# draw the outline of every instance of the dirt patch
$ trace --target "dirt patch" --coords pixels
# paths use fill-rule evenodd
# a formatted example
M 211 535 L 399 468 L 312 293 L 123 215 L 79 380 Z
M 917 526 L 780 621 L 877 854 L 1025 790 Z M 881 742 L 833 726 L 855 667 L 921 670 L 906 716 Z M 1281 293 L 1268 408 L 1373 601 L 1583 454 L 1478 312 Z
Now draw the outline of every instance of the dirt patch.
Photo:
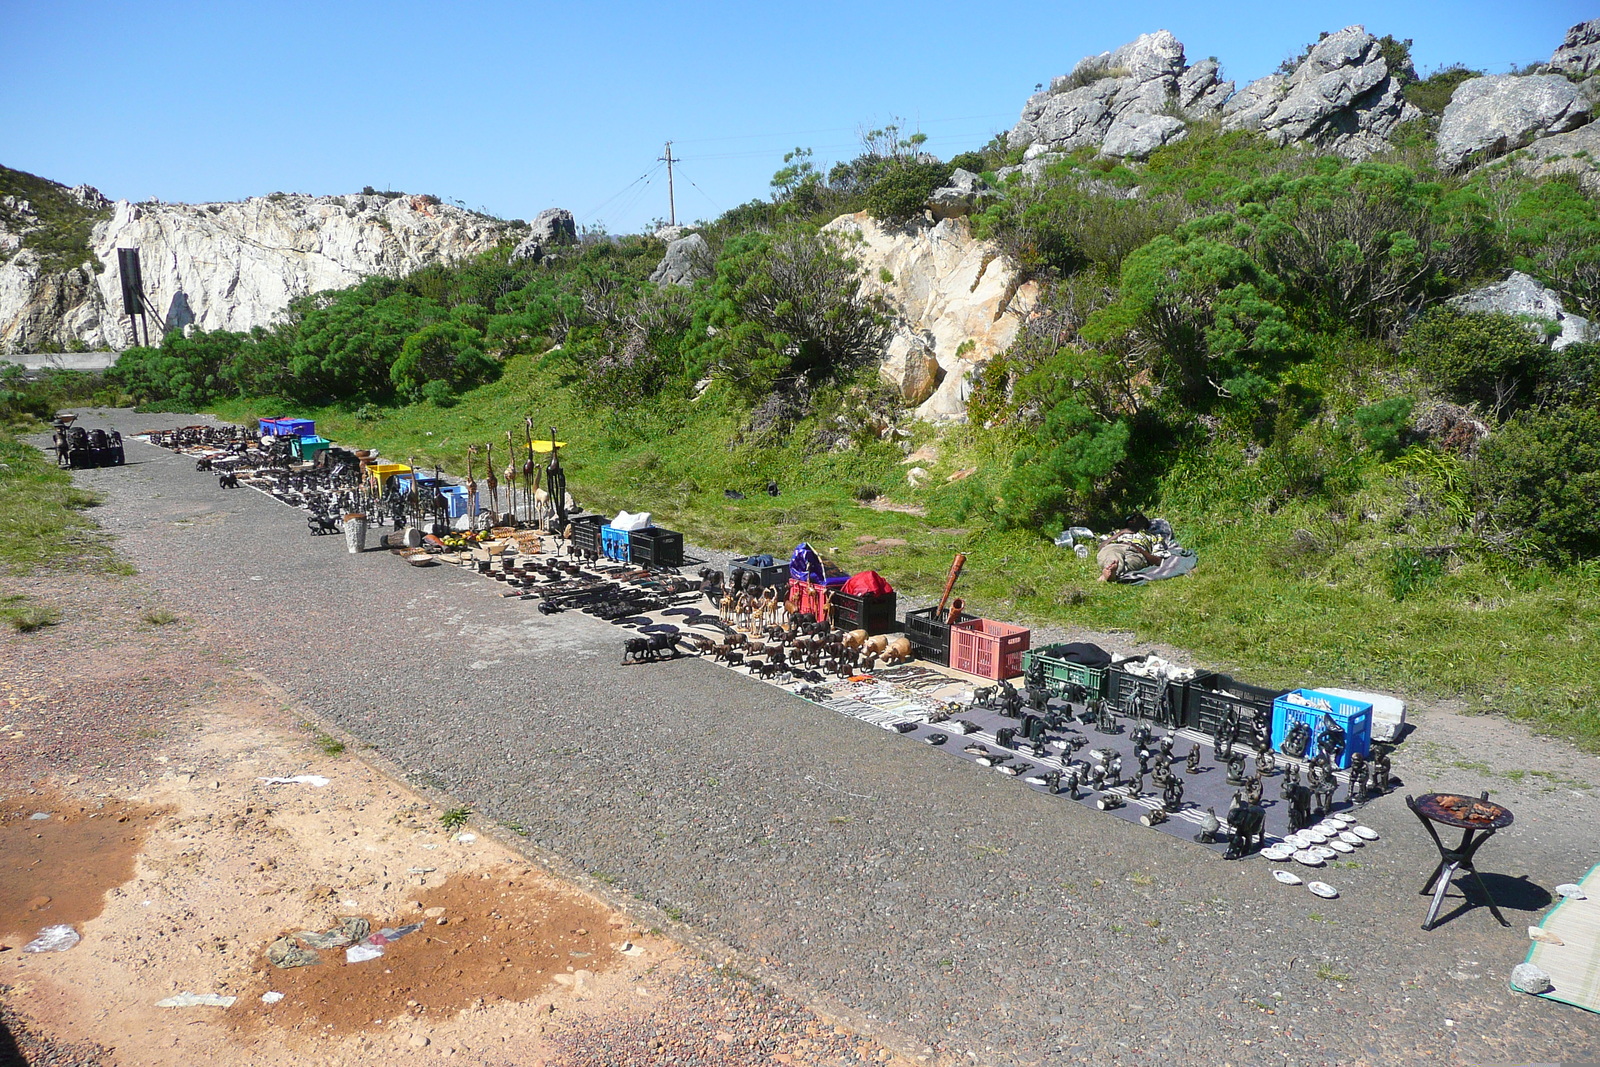
M 300 1030 L 309 1026 L 336 1033 L 375 1028 L 397 1013 L 440 1018 L 480 1001 L 526 1001 L 557 986 L 577 986 L 618 960 L 625 940 L 610 911 L 537 875 L 500 870 L 456 876 L 421 895 L 399 914 L 370 919 L 373 930 L 422 923 L 422 928 L 388 945 L 380 958 L 348 964 L 344 949 L 321 950 L 321 964 L 271 971 L 244 990 L 247 1016 L 261 1027 Z M 267 1005 L 260 998 L 269 991 L 284 993 L 283 1000 Z
M 47 793 L 0 799 L 0 943 L 14 948 L 35 936 L 41 927 L 60 924 L 78 926 L 101 915 L 107 891 L 131 879 L 136 858 L 149 832 L 165 813 L 151 808 L 113 801 L 85 802 Z

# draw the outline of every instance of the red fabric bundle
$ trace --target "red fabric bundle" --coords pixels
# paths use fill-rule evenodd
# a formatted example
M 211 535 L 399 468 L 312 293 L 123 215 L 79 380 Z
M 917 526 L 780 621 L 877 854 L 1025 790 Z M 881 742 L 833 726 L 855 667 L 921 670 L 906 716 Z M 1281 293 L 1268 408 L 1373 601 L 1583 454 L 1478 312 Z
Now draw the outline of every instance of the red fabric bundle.
M 842 588 L 843 593 L 853 596 L 884 594 L 893 592 L 893 588 L 877 571 L 867 570 L 854 575 Z

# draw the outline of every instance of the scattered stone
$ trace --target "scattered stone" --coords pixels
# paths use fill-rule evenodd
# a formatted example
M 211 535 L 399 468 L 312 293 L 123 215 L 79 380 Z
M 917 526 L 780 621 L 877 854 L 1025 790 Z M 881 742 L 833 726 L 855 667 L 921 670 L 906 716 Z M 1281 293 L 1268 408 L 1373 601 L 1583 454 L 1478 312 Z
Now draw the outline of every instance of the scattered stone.
M 46 821 L 51 818 L 51 814 L 47 812 L 35 812 L 29 816 L 30 821 Z
M 414 1048 L 424 1048 L 431 1044 L 431 1039 L 425 1035 L 417 1034 L 411 1036 L 407 1044 Z
M 928 470 L 922 467 L 918 466 L 910 469 L 907 473 L 907 482 L 913 488 L 917 488 L 924 484 L 929 476 Z
M 277 1003 L 285 998 L 285 993 L 274 991 L 267 991 L 262 994 L 261 999 L 263 1003 L 270 1004 Z
M 1537 926 L 1528 926 L 1528 936 L 1530 940 L 1545 944 L 1556 945 L 1565 945 L 1564 939 Z
M 1547 992 L 1553 987 L 1549 974 L 1533 964 L 1525 962 L 1514 967 L 1511 973 L 1510 983 L 1512 988 L 1520 992 L 1537 995 Z

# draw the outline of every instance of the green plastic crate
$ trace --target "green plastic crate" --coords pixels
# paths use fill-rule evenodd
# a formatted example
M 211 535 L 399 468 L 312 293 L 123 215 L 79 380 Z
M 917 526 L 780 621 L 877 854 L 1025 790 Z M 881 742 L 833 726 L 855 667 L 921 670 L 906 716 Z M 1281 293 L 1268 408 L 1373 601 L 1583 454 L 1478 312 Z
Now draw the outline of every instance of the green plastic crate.
M 1090 668 L 1061 658 L 1054 654 L 1063 646 L 1052 645 L 1024 651 L 1022 661 L 1023 677 L 1027 684 L 1052 689 L 1059 695 L 1064 693 L 1069 685 L 1075 684 L 1084 687 L 1091 699 L 1107 696 L 1107 679 L 1110 668 Z

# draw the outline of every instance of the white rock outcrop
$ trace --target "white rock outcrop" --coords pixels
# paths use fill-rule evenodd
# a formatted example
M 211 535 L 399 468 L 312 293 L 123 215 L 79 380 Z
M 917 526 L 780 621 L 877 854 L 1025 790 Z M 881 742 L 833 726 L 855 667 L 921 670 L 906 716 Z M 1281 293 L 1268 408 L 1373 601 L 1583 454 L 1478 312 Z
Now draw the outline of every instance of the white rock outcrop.
M 1049 89 L 1029 98 L 1016 125 L 1007 135 L 1012 148 L 1026 145 L 1061 153 L 1093 144 L 1109 154 L 1142 158 L 1161 145 L 1182 138 L 1187 126 L 1174 112 L 1194 117 L 1216 113 L 1232 91 L 1232 82 L 1221 82 L 1219 66 L 1211 59 L 1192 66 L 1186 64 L 1183 45 L 1166 29 L 1142 36 L 1116 50 L 1081 59 L 1070 74 L 1054 80 Z
M 1290 75 L 1271 74 L 1250 83 L 1224 105 L 1224 127 L 1257 130 L 1280 145 L 1303 141 L 1354 159 L 1363 158 L 1386 147 L 1389 134 L 1401 123 L 1421 116 L 1421 111 L 1403 101 L 1399 82 L 1383 55 L 1379 40 L 1357 24 L 1320 39 Z
M 1437 139 L 1437 160 L 1441 168 L 1456 169 L 1475 161 L 1495 158 L 1548 136 L 1568 132 L 1588 123 L 1595 101 L 1590 92 L 1557 73 L 1525 76 L 1506 75 L 1472 78 L 1458 85 L 1441 117 Z
M 1551 71 L 1579 75 L 1587 75 L 1600 72 L 1600 19 L 1593 19 L 1573 26 L 1567 31 L 1563 42 L 1552 55 L 1549 65 Z
M 201 330 L 244 330 L 276 323 L 293 299 L 320 290 L 346 288 L 373 274 L 401 276 L 433 262 L 458 260 L 490 249 L 513 234 L 514 226 L 420 196 L 355 195 L 339 197 L 275 194 L 239 202 L 200 204 L 138 204 L 116 201 L 110 218 L 93 227 L 90 250 L 104 270 L 81 269 L 58 273 L 40 271 L 37 258 L 25 249 L 0 265 L 0 351 L 19 351 L 50 347 L 122 348 L 134 343 L 122 306 L 117 261 L 118 248 L 139 248 L 145 293 L 164 316 L 173 306 L 186 307 Z
M 887 347 L 880 373 L 909 402 L 917 403 L 916 415 L 932 421 L 957 421 L 964 419 L 972 369 L 1007 349 L 1039 297 L 1036 283 L 1022 281 L 1019 269 L 993 244 L 973 237 L 967 219 L 960 217 L 887 226 L 863 212 L 834 219 L 823 230 L 839 235 L 844 248 L 860 263 L 867 292 L 881 293 L 897 312 L 898 326 Z

